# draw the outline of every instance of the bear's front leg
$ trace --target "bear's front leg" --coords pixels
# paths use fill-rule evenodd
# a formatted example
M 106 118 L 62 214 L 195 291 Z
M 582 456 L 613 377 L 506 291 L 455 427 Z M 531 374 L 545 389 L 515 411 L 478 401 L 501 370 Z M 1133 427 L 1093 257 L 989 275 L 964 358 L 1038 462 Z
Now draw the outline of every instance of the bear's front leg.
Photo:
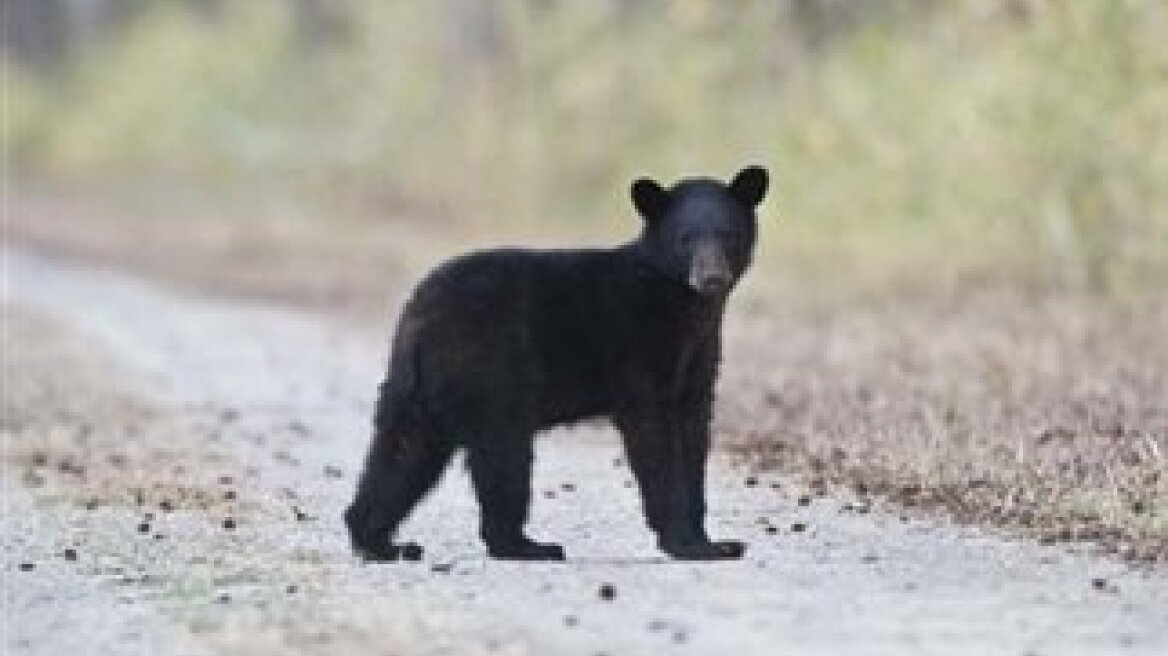
M 660 548 L 674 558 L 690 560 L 736 559 L 742 557 L 746 545 L 736 541 L 710 541 L 703 527 L 705 511 L 704 476 L 709 447 L 708 424 L 704 430 L 682 430 L 677 416 L 671 418 L 665 408 L 677 410 L 672 404 L 659 404 L 649 411 L 645 408 L 616 417 L 616 423 L 622 434 L 631 467 L 639 483 L 648 524 L 657 534 Z M 695 417 L 685 416 L 684 421 L 691 421 Z M 691 422 L 688 427 L 700 426 Z
M 705 529 L 706 501 L 705 497 L 706 471 L 711 443 L 709 428 L 712 406 L 712 394 L 700 395 L 695 398 L 683 398 L 674 411 L 673 460 L 675 471 L 675 492 L 678 496 L 675 502 L 683 529 L 675 535 L 662 536 L 661 547 L 665 552 L 678 559 L 699 560 L 738 559 L 745 554 L 745 545 L 742 541 L 728 540 L 710 541 Z

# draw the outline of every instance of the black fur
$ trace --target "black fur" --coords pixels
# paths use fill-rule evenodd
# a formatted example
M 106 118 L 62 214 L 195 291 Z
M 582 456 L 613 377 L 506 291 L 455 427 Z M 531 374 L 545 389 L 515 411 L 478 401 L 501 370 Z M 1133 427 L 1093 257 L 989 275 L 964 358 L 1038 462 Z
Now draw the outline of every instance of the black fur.
M 614 249 L 546 251 L 503 249 L 470 254 L 442 264 L 419 285 L 401 314 L 374 421 L 374 437 L 357 493 L 345 517 L 356 550 L 370 559 L 393 560 L 417 546 L 392 544 L 393 531 L 437 480 L 457 448 L 466 448 L 473 483 L 482 511 L 480 533 L 492 557 L 560 560 L 565 556 L 560 545 L 535 543 L 523 532 L 529 504 L 534 433 L 542 429 L 591 417 L 609 417 L 620 431 L 643 498 L 645 514 L 664 551 L 676 558 L 739 558 L 745 550 L 742 542 L 711 542 L 704 529 L 704 481 L 715 380 L 720 356 L 720 330 L 727 294 L 750 264 L 756 233 L 755 207 L 765 195 L 768 175 L 760 167 L 748 167 L 728 185 L 709 179 L 684 180 L 667 190 L 649 179 L 638 180 L 632 187 L 633 200 L 645 223 L 638 239 Z

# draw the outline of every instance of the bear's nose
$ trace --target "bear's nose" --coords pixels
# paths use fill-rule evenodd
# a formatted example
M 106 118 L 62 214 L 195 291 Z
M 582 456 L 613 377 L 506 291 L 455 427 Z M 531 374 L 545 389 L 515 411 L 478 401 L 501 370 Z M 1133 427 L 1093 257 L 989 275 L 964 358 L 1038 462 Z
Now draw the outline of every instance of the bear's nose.
M 695 289 L 700 293 L 706 295 L 715 295 L 726 291 L 729 286 L 729 277 L 722 275 L 717 274 L 704 277 L 698 280 Z
M 698 244 L 695 250 L 688 278 L 689 285 L 697 292 L 704 295 L 712 295 L 724 293 L 729 289 L 731 282 L 729 267 L 722 249 L 716 242 L 705 241 Z

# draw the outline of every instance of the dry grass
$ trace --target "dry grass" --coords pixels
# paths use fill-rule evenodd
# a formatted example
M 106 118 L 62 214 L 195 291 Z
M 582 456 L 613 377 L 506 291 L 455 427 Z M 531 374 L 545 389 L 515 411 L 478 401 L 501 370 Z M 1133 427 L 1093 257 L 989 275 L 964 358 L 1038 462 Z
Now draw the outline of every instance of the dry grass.
M 941 511 L 962 522 L 1007 526 L 1048 541 L 1091 540 L 1131 560 L 1168 560 L 1168 366 L 1168 304 L 1161 296 L 1130 305 L 1089 298 L 1032 298 L 1006 290 L 969 289 L 956 297 L 906 300 L 880 306 L 840 308 L 814 316 L 771 312 L 743 320 L 732 335 L 718 421 L 719 434 L 759 467 L 797 473 L 813 490 L 850 489 L 862 510 L 876 498 L 903 507 Z

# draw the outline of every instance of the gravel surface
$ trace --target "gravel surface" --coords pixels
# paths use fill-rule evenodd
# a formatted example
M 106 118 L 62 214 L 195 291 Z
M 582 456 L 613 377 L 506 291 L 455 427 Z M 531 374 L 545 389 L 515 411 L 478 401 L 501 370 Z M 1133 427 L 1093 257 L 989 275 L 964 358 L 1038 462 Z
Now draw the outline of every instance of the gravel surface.
M 551 433 L 539 443 L 532 536 L 564 543 L 570 560 L 562 565 L 489 561 L 476 538 L 476 511 L 462 467 L 455 467 L 401 532 L 428 547 L 424 562 L 366 566 L 351 556 L 341 521 L 367 441 L 372 395 L 381 376 L 386 345 L 355 330 L 303 314 L 172 293 L 113 272 L 78 268 L 27 254 L 6 252 L 5 330 L 28 314 L 49 318 L 43 327 L 5 339 L 5 359 L 50 331 L 83 348 L 26 362 L 17 379 L 54 374 L 99 396 L 120 389 L 146 407 L 117 439 L 85 438 L 85 475 L 61 467 L 56 454 L 75 448 L 77 425 L 93 421 L 96 436 L 125 418 L 90 414 L 91 409 L 45 414 L 54 400 L 15 396 L 6 380 L 3 544 L 5 645 L 14 653 L 584 654 L 850 653 L 863 654 L 1168 654 L 1168 575 L 1161 569 L 1137 570 L 1112 560 L 884 514 L 839 514 L 837 502 L 800 500 L 719 460 L 711 473 L 711 534 L 750 542 L 744 561 L 712 564 L 675 563 L 661 558 L 643 524 L 637 498 L 610 428 L 590 425 Z M 73 430 L 42 458 L 30 447 L 49 426 Z M 67 376 L 84 358 L 101 356 L 103 375 Z M 62 556 L 71 543 L 77 559 Z M 125 460 L 127 473 L 109 463 Z

